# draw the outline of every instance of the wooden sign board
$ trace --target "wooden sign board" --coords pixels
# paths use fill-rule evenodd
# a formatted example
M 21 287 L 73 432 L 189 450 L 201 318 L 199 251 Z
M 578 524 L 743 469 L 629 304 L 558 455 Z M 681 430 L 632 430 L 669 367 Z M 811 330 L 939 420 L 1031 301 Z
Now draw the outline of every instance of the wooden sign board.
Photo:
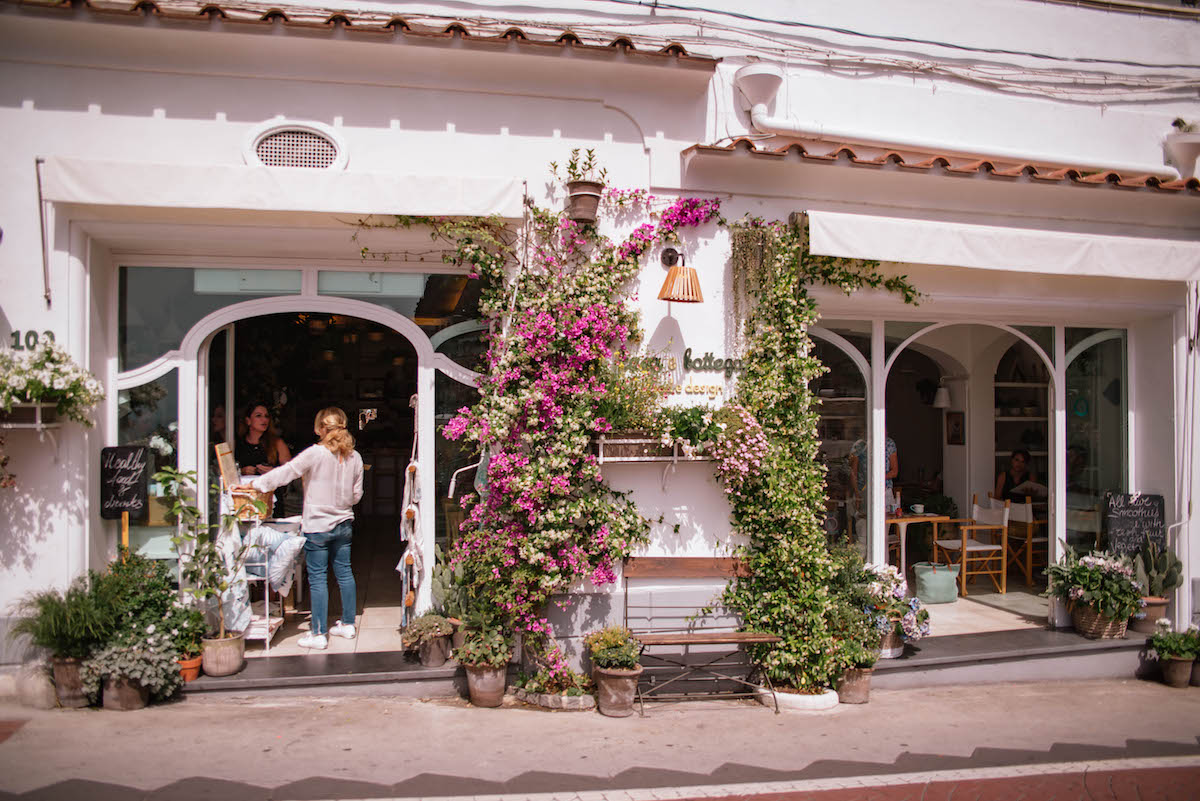
M 103 448 L 101 452 L 100 478 L 101 482 L 101 518 L 106 519 L 120 519 L 125 512 L 134 518 L 146 518 L 148 509 L 148 489 L 149 461 L 146 447 L 129 445 Z
M 219 443 L 214 446 L 218 462 L 221 480 L 224 489 L 229 489 L 239 484 L 240 479 L 231 446 L 227 443 Z
M 1165 501 L 1163 496 L 1147 494 L 1130 494 L 1107 492 L 1102 510 L 1110 551 L 1117 554 L 1135 554 L 1148 541 L 1155 543 L 1160 550 L 1166 547 Z

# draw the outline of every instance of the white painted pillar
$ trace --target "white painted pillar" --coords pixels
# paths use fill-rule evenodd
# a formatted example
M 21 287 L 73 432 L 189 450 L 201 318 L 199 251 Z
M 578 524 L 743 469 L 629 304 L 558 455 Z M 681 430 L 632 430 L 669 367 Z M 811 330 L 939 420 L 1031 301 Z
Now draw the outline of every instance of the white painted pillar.
M 421 494 L 418 534 L 421 538 L 423 559 L 422 575 L 416 601 L 416 613 L 428 611 L 432 604 L 431 587 L 431 578 L 434 559 L 435 535 L 435 521 L 438 489 L 434 470 L 435 462 L 435 381 L 436 371 L 431 359 L 419 359 L 417 382 L 418 402 L 416 414 L 418 461 L 418 472 Z
M 1051 435 L 1048 439 L 1050 450 L 1048 461 L 1050 473 L 1048 486 L 1052 488 L 1052 501 L 1048 511 L 1049 519 L 1047 523 L 1048 541 L 1047 546 L 1048 564 L 1055 564 L 1060 557 L 1059 543 L 1065 541 L 1066 503 L 1066 375 L 1065 326 L 1056 324 L 1054 336 L 1051 406 L 1052 424 Z M 1070 619 L 1064 604 L 1052 598 L 1048 608 L 1048 618 L 1051 625 L 1062 627 L 1069 625 Z
M 886 516 L 884 512 L 885 458 L 886 425 L 885 324 L 883 320 L 875 319 L 872 323 L 870 378 L 867 389 L 870 412 L 868 428 L 870 444 L 869 453 L 868 508 L 869 529 L 871 536 L 868 553 L 870 561 L 876 564 L 885 564 L 887 559 L 886 548 Z

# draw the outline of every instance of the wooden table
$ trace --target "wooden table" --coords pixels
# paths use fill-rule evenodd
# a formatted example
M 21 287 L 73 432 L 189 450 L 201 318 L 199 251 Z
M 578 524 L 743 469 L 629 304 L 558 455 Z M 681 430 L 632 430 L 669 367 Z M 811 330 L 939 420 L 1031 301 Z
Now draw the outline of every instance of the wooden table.
M 933 538 L 936 542 L 939 523 L 948 522 L 952 519 L 948 515 L 925 514 L 915 514 L 907 513 L 897 516 L 890 516 L 886 517 L 889 533 L 892 526 L 897 527 L 899 539 L 899 569 L 902 577 L 906 576 L 906 551 L 907 527 L 914 523 L 931 523 L 933 530 Z

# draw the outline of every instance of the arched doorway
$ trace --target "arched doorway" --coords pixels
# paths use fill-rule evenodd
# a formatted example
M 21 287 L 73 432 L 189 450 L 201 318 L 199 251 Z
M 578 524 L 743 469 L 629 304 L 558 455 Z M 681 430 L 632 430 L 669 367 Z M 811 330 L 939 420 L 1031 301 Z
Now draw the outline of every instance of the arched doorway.
M 185 333 L 179 346 L 141 366 L 118 375 L 117 384 L 124 405 L 138 407 L 134 416 L 118 410 L 118 435 L 122 442 L 149 439 L 152 431 L 170 432 L 173 449 L 164 459 L 185 470 L 196 470 L 202 487 L 209 484 L 211 424 L 214 399 L 224 396 L 228 409 L 237 405 L 237 335 L 283 320 L 310 341 L 292 349 L 302 357 L 287 369 L 329 361 L 335 365 L 343 361 L 331 339 L 331 321 L 340 321 L 339 342 L 362 349 L 378 344 L 383 372 L 339 377 L 353 396 L 341 403 L 354 421 L 364 420 L 362 444 L 367 445 L 381 427 L 396 433 L 399 418 L 408 415 L 401 426 L 408 438 L 388 442 L 391 490 L 376 491 L 371 512 L 399 513 L 402 470 L 415 450 L 415 462 L 427 503 L 416 523 L 426 572 L 415 605 L 420 610 L 430 605 L 428 573 L 432 570 L 434 533 L 444 527 L 435 498 L 446 493 L 438 467 L 438 439 L 435 433 L 439 393 L 449 397 L 473 386 L 477 375 L 466 365 L 473 364 L 470 332 L 448 337 L 436 348 L 424 330 L 406 315 L 376 304 L 347 298 L 311 296 L 259 298 L 233 304 L 204 316 Z M 303 382 L 312 380 L 317 370 L 307 370 L 314 375 L 291 375 L 286 386 L 289 404 L 298 410 L 290 424 L 303 433 L 311 428 L 311 418 L 305 423 L 296 398 L 310 394 Z M 370 409 L 391 411 L 395 419 L 381 424 L 358 415 Z M 276 381 L 269 392 L 243 391 L 241 397 L 266 394 L 276 400 L 284 382 Z M 377 489 L 385 484 L 383 470 L 373 476 Z M 476 350 L 480 350 L 478 326 L 468 326 L 473 332 Z M 266 359 L 271 354 L 258 351 L 253 358 Z M 231 431 L 236 414 L 226 414 Z M 314 340 L 321 339 L 322 348 L 313 348 Z M 373 569 L 394 570 L 394 564 Z M 214 359 L 214 344 L 222 353 Z
M 997 323 L 887 323 L 885 378 L 887 390 L 886 426 L 889 431 L 902 431 L 908 445 L 900 450 L 901 474 L 898 482 L 904 506 L 917 499 L 932 512 L 958 518 L 971 517 L 973 503 L 988 509 L 998 482 L 1015 453 L 1027 453 L 1030 467 L 1022 479 L 1023 492 L 1029 493 L 1040 536 L 1052 530 L 1054 495 L 1055 404 L 1054 327 L 1018 327 Z M 1024 525 L 1009 521 L 1014 538 L 1006 544 L 998 539 L 1000 566 L 1008 575 L 998 588 L 985 579 L 978 580 L 952 608 L 930 607 L 936 635 L 1042 627 L 1050 614 L 1047 602 L 1039 596 L 1044 586 L 1039 570 L 1027 576 L 1010 558 L 1006 545 L 1016 545 L 1016 534 L 1027 535 Z M 921 463 L 914 464 L 913 441 L 941 457 L 941 488 L 928 486 L 919 474 Z M 932 552 L 933 526 L 908 525 L 908 566 Z M 1052 551 L 1040 543 L 1040 562 L 1055 558 Z M 906 411 L 900 411 L 896 403 L 901 395 L 911 398 Z M 952 527 L 938 537 L 957 538 L 959 533 Z M 934 406 L 937 385 L 947 389 Z M 921 370 L 923 361 L 935 372 Z

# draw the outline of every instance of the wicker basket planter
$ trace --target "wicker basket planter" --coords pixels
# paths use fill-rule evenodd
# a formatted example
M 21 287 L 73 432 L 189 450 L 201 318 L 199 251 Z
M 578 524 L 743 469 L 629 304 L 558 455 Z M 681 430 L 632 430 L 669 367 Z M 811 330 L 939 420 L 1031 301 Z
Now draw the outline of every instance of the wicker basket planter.
M 1079 604 L 1073 604 L 1070 611 L 1074 627 L 1078 633 L 1087 638 L 1096 639 L 1123 638 L 1126 634 L 1127 620 L 1116 620 L 1103 616 L 1092 607 Z

